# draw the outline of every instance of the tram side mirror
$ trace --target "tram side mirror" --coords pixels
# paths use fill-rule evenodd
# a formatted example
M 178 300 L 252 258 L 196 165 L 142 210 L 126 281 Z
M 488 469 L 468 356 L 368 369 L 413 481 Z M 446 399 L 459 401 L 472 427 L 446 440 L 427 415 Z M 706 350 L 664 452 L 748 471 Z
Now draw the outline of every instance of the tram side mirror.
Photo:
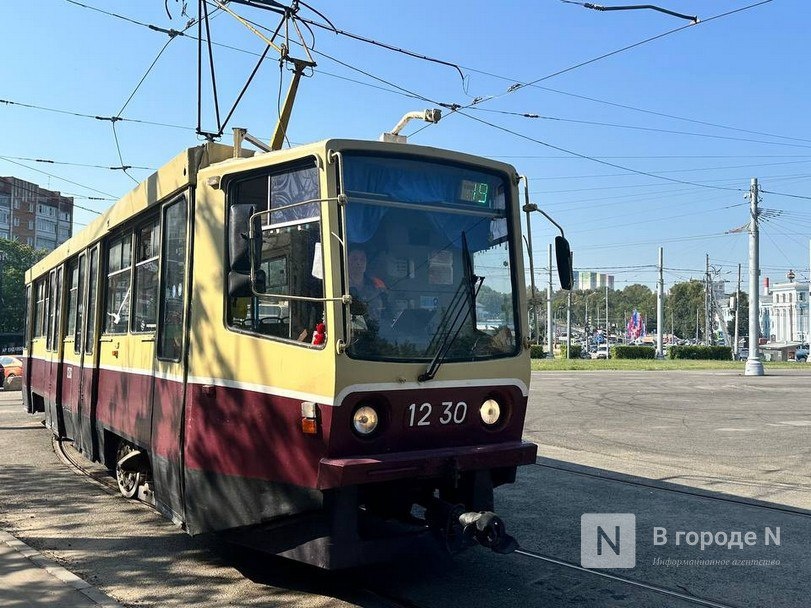
M 254 296 L 251 283 L 250 276 L 251 275 L 231 270 L 228 276 L 228 293 L 231 298 L 246 297 Z M 266 276 L 264 271 L 260 269 L 255 271 L 253 288 L 259 293 L 264 293 L 266 290 Z
M 235 204 L 229 210 L 229 264 L 230 270 L 249 275 L 251 262 L 250 257 L 250 250 L 249 227 L 248 222 L 253 210 L 253 205 Z
M 555 236 L 555 245 L 556 259 L 560 284 L 562 289 L 567 290 L 571 290 L 573 285 L 573 272 L 570 246 L 566 238 L 562 236 Z
M 259 293 L 266 292 L 266 279 L 264 271 L 259 268 L 254 268 L 254 284 L 252 287 L 250 279 L 252 265 L 261 260 L 262 242 L 261 221 L 259 217 L 254 218 L 254 240 L 250 239 L 249 222 L 251 217 L 255 212 L 254 205 L 236 204 L 229 209 L 229 261 L 228 288 L 230 297 L 251 297 L 254 290 Z

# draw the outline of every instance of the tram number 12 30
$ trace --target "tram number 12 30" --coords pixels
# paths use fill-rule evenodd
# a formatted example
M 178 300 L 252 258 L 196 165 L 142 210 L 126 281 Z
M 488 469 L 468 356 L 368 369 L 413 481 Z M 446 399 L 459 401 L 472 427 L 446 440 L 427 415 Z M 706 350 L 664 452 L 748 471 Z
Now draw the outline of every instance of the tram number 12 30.
M 442 412 L 438 420 L 439 424 L 446 425 L 451 423 L 456 424 L 460 424 L 464 422 L 467 412 L 467 404 L 461 401 L 456 403 L 449 401 L 444 401 L 437 409 Z M 421 404 L 411 403 L 408 409 L 408 426 L 412 427 L 427 426 L 431 426 L 435 406 L 430 403 L 426 402 Z

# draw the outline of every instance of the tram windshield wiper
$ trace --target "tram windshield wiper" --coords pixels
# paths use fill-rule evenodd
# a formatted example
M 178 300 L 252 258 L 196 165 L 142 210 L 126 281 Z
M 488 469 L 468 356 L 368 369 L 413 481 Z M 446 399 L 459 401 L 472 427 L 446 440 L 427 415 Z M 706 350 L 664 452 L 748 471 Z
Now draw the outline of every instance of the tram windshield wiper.
M 430 351 L 435 342 L 438 342 L 435 354 L 427 369 L 418 377 L 418 381 L 422 382 L 433 379 L 468 319 L 472 317 L 474 328 L 476 324 L 476 299 L 479 290 L 484 280 L 483 276 L 477 276 L 473 271 L 473 263 L 465 232 L 462 232 L 462 244 L 464 275 L 439 325 L 437 332 L 428 349 Z

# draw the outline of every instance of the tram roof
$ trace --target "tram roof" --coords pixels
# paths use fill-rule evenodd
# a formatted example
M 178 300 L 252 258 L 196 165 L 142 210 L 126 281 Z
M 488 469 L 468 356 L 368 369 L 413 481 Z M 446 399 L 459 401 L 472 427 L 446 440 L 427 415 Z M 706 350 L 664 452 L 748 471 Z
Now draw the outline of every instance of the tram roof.
M 178 194 L 196 183 L 198 172 L 217 166 L 224 168 L 224 173 L 230 173 L 232 169 L 244 170 L 265 165 L 270 154 L 279 162 L 318 153 L 328 149 L 343 150 L 347 149 L 425 155 L 459 162 L 480 164 L 510 173 L 516 172 L 512 166 L 505 163 L 450 150 L 419 145 L 348 139 L 326 139 L 321 141 L 267 153 L 255 153 L 250 150 L 243 150 L 240 158 L 234 158 L 232 146 L 211 142 L 186 149 L 161 167 L 111 206 L 87 226 L 51 252 L 26 272 L 26 283 L 38 277 L 73 255 L 84 250 L 137 214 Z

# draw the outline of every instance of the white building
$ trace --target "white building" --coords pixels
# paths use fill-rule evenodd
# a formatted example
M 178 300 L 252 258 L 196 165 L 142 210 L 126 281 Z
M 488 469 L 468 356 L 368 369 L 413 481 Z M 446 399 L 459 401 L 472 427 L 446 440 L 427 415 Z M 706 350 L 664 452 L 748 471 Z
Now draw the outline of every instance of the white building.
M 760 304 L 760 316 L 761 332 L 769 342 L 782 343 L 796 343 L 808 341 L 810 324 L 809 315 L 809 282 L 797 282 L 795 273 L 790 270 L 787 275 L 788 282 L 769 285 L 768 278 L 764 282 L 764 293 L 761 297 Z

